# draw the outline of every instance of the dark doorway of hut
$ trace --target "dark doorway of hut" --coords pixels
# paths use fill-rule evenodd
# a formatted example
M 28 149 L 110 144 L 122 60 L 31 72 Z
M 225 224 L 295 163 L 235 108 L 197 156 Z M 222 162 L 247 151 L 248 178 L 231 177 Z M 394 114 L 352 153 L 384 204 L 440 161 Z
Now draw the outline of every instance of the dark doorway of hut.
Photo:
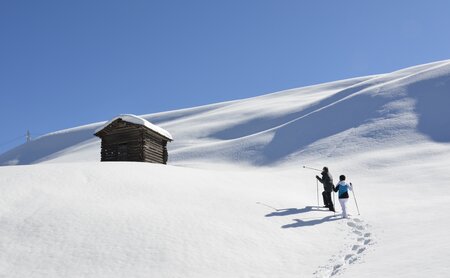
M 128 158 L 128 149 L 127 144 L 120 144 L 118 147 L 118 152 L 117 156 L 119 161 L 126 161 Z

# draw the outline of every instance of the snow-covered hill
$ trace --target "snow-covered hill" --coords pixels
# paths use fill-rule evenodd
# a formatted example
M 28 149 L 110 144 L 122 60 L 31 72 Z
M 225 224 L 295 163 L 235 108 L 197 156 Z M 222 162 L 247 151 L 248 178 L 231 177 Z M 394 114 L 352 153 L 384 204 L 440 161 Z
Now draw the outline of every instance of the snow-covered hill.
M 54 132 L 0 155 L 0 165 L 18 165 L 0 168 L 0 246 L 0 276 L 9 277 L 327 277 L 338 275 L 345 277 L 446 277 L 450 267 L 446 259 L 450 254 L 450 245 L 445 237 L 450 225 L 446 212 L 450 199 L 449 173 L 450 159 L 450 61 L 441 61 L 389 73 L 334 82 L 285 91 L 253 98 L 143 116 L 147 120 L 168 130 L 176 140 L 169 144 L 169 166 L 140 163 L 99 163 L 100 141 L 92 135 L 100 123 Z M 303 169 L 302 164 L 320 168 L 327 164 L 335 177 L 345 173 L 354 184 L 361 215 L 357 216 L 355 201 L 350 204 L 352 219 L 343 220 L 317 206 L 315 172 Z
M 253 98 L 176 111 L 146 115 L 144 118 L 167 129 L 174 135 L 175 141 L 169 145 L 171 163 L 177 165 L 202 161 L 209 165 L 211 161 L 242 163 L 257 166 L 271 166 L 306 158 L 323 160 L 324 157 L 334 157 L 343 155 L 350 151 L 354 153 L 363 153 L 374 148 L 387 148 L 424 141 L 445 142 L 450 141 L 450 133 L 447 106 L 450 102 L 449 83 L 450 61 L 445 61 L 413 67 L 387 74 L 352 79 L 285 91 Z M 103 123 L 98 123 L 48 134 L 0 156 L 0 165 L 27 164 L 48 161 L 99 161 L 99 140 L 93 136 L 94 130 Z

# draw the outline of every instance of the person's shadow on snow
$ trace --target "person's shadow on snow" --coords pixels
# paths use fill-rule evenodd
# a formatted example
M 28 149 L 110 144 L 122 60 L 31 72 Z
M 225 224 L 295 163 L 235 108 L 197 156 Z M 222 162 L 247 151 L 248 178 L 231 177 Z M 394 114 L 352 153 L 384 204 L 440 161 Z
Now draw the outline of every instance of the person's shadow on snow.
M 313 211 L 327 211 L 329 210 L 324 210 L 319 207 L 315 206 L 307 206 L 305 207 L 300 209 L 296 208 L 276 209 L 277 210 L 269 214 L 265 215 L 265 217 L 284 216 L 290 215 L 297 214 L 305 213 Z
M 297 219 L 293 219 L 294 223 L 289 224 L 285 225 L 282 226 L 283 229 L 290 228 L 297 228 L 301 227 L 310 226 L 321 224 L 326 222 L 330 222 L 335 221 L 340 219 L 341 218 L 334 215 L 330 215 L 320 219 L 306 220 Z

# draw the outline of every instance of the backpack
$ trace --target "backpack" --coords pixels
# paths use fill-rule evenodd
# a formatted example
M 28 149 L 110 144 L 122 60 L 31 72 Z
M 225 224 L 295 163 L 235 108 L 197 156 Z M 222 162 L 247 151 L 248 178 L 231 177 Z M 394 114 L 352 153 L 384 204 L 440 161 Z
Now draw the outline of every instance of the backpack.
M 341 182 L 338 184 L 339 188 L 338 194 L 339 198 L 349 198 L 348 189 L 349 187 L 347 183 L 345 182 L 341 183 Z

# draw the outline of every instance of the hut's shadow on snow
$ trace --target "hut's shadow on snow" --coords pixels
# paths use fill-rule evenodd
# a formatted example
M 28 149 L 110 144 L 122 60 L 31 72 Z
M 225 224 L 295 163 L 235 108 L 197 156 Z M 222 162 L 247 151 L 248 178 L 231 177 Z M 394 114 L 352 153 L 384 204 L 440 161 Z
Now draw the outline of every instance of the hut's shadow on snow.
M 312 226 L 320 224 L 327 222 L 330 222 L 335 221 L 340 219 L 340 218 L 333 215 L 331 215 L 319 219 L 305 220 L 297 219 L 293 219 L 294 223 L 289 224 L 285 225 L 282 226 L 283 229 L 290 228 L 296 228 L 308 226 Z

